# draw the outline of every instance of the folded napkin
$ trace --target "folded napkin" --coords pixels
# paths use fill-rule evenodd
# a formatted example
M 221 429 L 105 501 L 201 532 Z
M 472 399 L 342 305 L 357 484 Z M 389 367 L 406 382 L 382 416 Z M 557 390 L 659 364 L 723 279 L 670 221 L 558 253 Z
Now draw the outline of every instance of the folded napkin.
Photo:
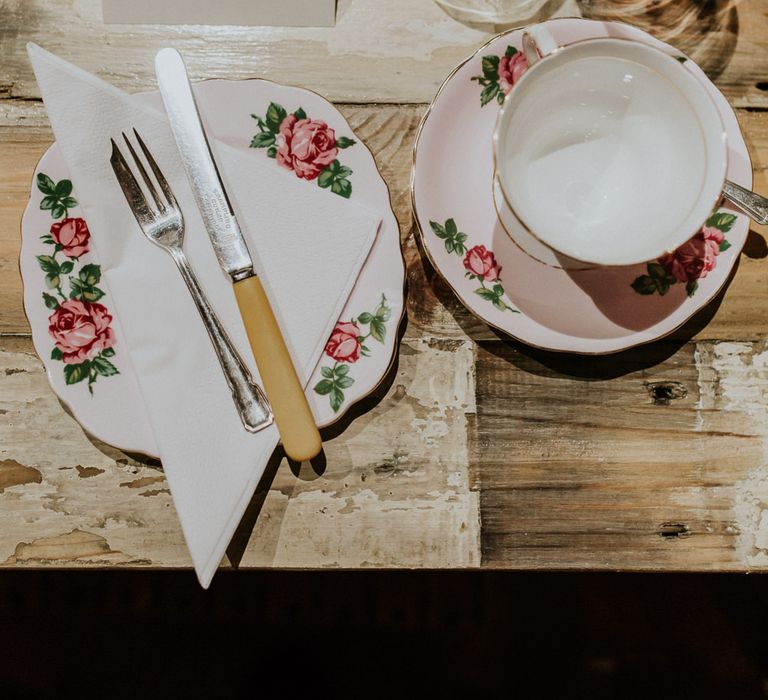
M 110 165 L 110 136 L 121 144 L 120 133 L 138 129 L 172 187 L 186 221 L 184 248 L 213 307 L 254 377 L 259 379 L 228 276 L 220 269 L 191 192 L 164 111 L 157 110 L 32 44 L 27 47 L 56 138 L 74 184 L 75 192 L 89 226 L 125 347 L 113 361 L 131 362 L 136 373 L 182 528 L 201 586 L 207 587 L 245 510 L 279 438 L 275 425 L 252 435 L 243 429 L 229 390 L 197 310 L 170 255 L 144 238 L 121 192 Z M 244 154 L 211 138 L 213 149 L 257 270 L 264 283 L 301 379 L 306 383 L 343 308 L 376 235 L 381 218 L 378 214 L 298 179 L 253 153 Z

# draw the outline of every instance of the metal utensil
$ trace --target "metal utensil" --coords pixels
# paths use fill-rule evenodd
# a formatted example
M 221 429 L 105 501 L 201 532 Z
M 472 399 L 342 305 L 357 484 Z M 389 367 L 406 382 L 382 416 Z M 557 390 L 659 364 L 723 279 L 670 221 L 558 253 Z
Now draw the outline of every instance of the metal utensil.
M 135 138 L 163 196 L 159 194 L 142 161 L 127 136 L 122 134 L 140 176 L 155 205 L 149 202 L 135 174 L 113 139 L 112 144 L 111 165 L 128 203 L 143 233 L 149 240 L 165 250 L 172 256 L 193 298 L 215 350 L 244 426 L 249 432 L 256 432 L 273 423 L 273 414 L 263 391 L 252 379 L 248 370 L 234 348 L 204 294 L 183 251 L 184 221 L 182 213 L 170 187 L 138 132 L 134 129 Z
M 254 271 L 251 257 L 222 182 L 202 124 L 183 60 L 175 49 L 162 49 L 156 56 L 156 72 L 158 83 L 169 121 L 194 196 L 221 267 L 230 276 L 240 311 L 265 390 L 275 415 L 275 419 L 286 454 L 296 461 L 311 459 L 321 451 L 322 443 L 316 424 L 278 324 L 260 280 Z
M 752 218 L 757 224 L 768 224 L 768 198 L 760 195 L 726 179 L 723 189 L 723 196 L 738 207 Z

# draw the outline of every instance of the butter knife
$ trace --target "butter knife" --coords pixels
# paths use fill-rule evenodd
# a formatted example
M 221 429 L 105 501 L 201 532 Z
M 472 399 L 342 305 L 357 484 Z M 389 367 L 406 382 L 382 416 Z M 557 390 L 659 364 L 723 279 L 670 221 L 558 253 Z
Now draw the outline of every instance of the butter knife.
M 271 405 L 276 423 L 286 454 L 294 460 L 303 461 L 315 457 L 322 448 L 321 439 L 305 395 L 276 319 L 259 278 L 254 272 L 252 260 L 222 181 L 203 127 L 182 57 L 177 50 L 166 48 L 158 52 L 155 63 L 157 80 L 170 124 L 188 179 L 220 265 L 231 278 L 240 312 L 267 397 Z

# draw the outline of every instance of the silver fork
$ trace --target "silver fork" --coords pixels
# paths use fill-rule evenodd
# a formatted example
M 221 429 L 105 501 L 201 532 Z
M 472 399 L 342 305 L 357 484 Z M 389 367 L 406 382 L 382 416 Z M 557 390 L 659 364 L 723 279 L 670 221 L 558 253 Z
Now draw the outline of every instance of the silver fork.
M 144 235 L 152 242 L 167 251 L 173 258 L 193 298 L 215 350 L 244 426 L 249 432 L 256 432 L 272 424 L 273 415 L 265 394 L 253 380 L 248 370 L 234 348 L 204 294 L 183 251 L 184 222 L 182 213 L 170 187 L 138 132 L 134 128 L 133 133 L 159 188 L 162 192 L 162 197 L 158 192 L 144 165 L 126 134 L 122 134 L 135 166 L 155 205 L 149 202 L 138 181 L 136 176 L 113 139 L 112 144 L 111 165 L 128 203 Z

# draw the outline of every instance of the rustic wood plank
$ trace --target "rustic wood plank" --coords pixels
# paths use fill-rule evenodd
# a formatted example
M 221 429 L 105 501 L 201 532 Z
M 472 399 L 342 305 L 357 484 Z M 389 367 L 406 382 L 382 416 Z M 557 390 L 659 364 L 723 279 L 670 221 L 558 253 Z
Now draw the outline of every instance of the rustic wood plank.
M 399 221 L 406 248 L 409 282 L 412 292 L 409 298 L 409 318 L 429 336 L 491 339 L 497 336 L 465 310 L 447 286 L 420 254 L 413 239 L 409 186 L 412 144 L 424 107 L 415 105 L 404 106 L 382 105 L 341 105 L 340 110 L 372 151 L 382 174 L 389 186 L 394 210 Z M 52 139 L 42 107 L 26 110 L 22 121 L 18 110 L 6 110 L 4 120 L 0 113 L 0 274 L 0 332 L 13 333 L 28 332 L 29 328 L 21 306 L 21 283 L 18 270 L 19 222 L 29 194 L 31 174 L 37 161 Z M 713 318 L 696 331 L 696 339 L 758 339 L 766 336 L 765 311 L 759 300 L 765 299 L 768 288 L 768 269 L 766 265 L 768 226 L 754 226 L 736 274 Z M 768 193 L 768 112 L 751 112 L 741 109 L 738 114 L 753 161 L 756 189 Z M 702 316 L 705 320 L 712 310 L 706 310 Z M 690 326 L 682 332 L 690 336 Z
M 274 475 L 253 531 L 245 529 L 240 567 L 404 566 L 465 567 L 480 564 L 476 478 L 480 487 L 483 566 L 492 568 L 701 569 L 744 570 L 768 567 L 768 422 L 763 411 L 768 394 L 768 343 L 741 342 L 670 344 L 653 352 L 590 359 L 524 351 L 502 342 L 482 343 L 476 365 L 477 421 L 472 389 L 473 345 L 470 341 L 417 339 L 408 333 L 393 382 L 378 405 L 327 444 L 328 466 L 324 475 L 311 481 L 297 479 L 283 463 Z M 158 464 L 137 460 L 89 439 L 54 398 L 26 339 L 4 340 L 0 372 L 0 456 L 15 474 L 24 466 L 25 475 L 7 479 L 0 499 L 3 524 L 0 558 L 7 566 L 185 566 L 188 557 Z
M 432 2 L 353 0 L 340 3 L 338 27 L 331 29 L 103 27 L 97 0 L 62 3 L 10 0 L 0 4 L 0 497 L 0 565 L 8 567 L 190 566 L 160 464 L 127 455 L 88 437 L 52 393 L 29 341 L 18 271 L 19 219 L 28 195 L 32 169 L 52 138 L 23 49 L 31 38 L 129 91 L 153 87 L 152 57 L 156 49 L 171 42 L 186 54 L 193 77 L 269 77 L 315 89 L 334 99 L 373 152 L 388 184 L 402 233 L 409 280 L 408 324 L 397 367 L 379 392 L 351 419 L 328 431 L 324 474 L 294 474 L 275 459 L 228 554 L 232 563 L 244 567 L 441 567 L 756 570 L 768 567 L 768 341 L 765 324 L 767 227 L 754 227 L 725 297 L 668 340 L 612 357 L 580 358 L 536 351 L 499 337 L 468 313 L 418 251 L 408 191 L 413 136 L 426 105 L 449 70 L 489 36 L 447 19 Z M 768 192 L 768 0 L 662 3 L 632 21 L 685 50 L 702 65 L 736 107 L 755 166 L 755 189 Z M 610 13 L 622 3 L 593 1 L 592 13 Z
M 585 9 L 585 15 L 601 20 L 627 22 L 644 30 L 686 53 L 714 80 L 733 105 L 739 107 L 766 108 L 768 95 L 765 80 L 768 73 L 768 57 L 765 27 L 768 20 L 768 5 L 765 1 L 715 0 L 711 2 L 702 2 L 695 0 L 677 0 L 665 2 L 646 2 L 635 0 L 590 0 L 589 7 Z
M 29 197 L 32 175 L 35 165 L 50 143 L 36 141 L 24 142 L 8 142 L 0 140 L 0 333 L 28 333 L 29 327 L 22 305 L 22 286 L 19 267 L 19 256 L 21 245 L 20 225 L 23 212 Z
M 193 77 L 264 77 L 317 90 L 335 101 L 428 103 L 450 70 L 490 38 L 489 32 L 470 29 L 448 17 L 430 0 L 389 0 L 385 6 L 375 0 L 351 0 L 339 3 L 337 26 L 330 28 L 105 26 L 101 18 L 100 1 L 54 2 L 7 0 L 0 5 L 0 93 L 18 100 L 39 96 L 25 52 L 25 43 L 32 40 L 129 91 L 154 88 L 153 54 L 170 43 L 183 52 Z M 768 38 L 762 30 L 766 21 L 766 0 L 703 3 L 687 0 L 682 2 L 650 3 L 644 13 L 629 15 L 619 6 L 619 15 L 690 52 L 718 81 L 728 97 L 739 107 L 768 107 L 768 93 L 760 86 L 768 74 Z M 555 16 L 579 15 L 581 4 L 571 0 L 563 0 Z M 594 4 L 593 14 L 605 16 L 615 2 Z M 681 4 L 687 11 L 681 13 L 675 8 Z
M 312 473 L 292 474 L 286 461 L 273 465 L 264 485 L 264 499 L 255 498 L 254 521 L 246 519 L 230 550 L 230 559 L 243 567 L 386 567 L 465 568 L 480 564 L 478 493 L 470 480 L 467 425 L 474 412 L 473 366 L 475 349 L 471 341 L 431 341 L 406 335 L 398 363 L 376 406 L 356 419 L 340 436 L 341 428 L 330 428 L 325 437 L 326 470 L 320 477 Z M 89 437 L 53 395 L 40 362 L 26 338 L 0 338 L 0 566 L 27 567 L 132 566 L 187 567 L 191 564 L 163 473 L 157 462 L 130 456 Z
M 548 568 L 585 568 L 643 570 L 745 570 L 768 567 L 768 425 L 764 408 L 768 397 L 768 343 L 759 342 L 659 344 L 651 351 L 641 350 L 606 358 L 577 358 L 525 350 L 503 343 L 484 343 L 479 350 L 476 367 L 477 445 L 481 482 L 481 511 L 484 567 L 537 568 L 546 560 Z

